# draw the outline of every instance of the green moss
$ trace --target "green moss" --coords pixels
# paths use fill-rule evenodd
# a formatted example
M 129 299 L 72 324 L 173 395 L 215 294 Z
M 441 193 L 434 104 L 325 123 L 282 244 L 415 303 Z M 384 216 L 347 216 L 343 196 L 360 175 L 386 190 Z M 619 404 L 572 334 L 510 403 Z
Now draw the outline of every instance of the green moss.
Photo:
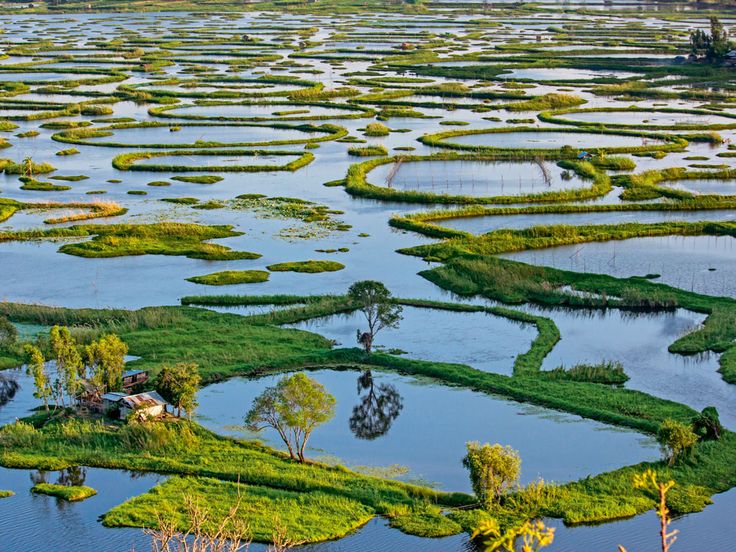
M 198 204 L 200 200 L 196 198 L 192 197 L 181 197 L 177 198 L 162 198 L 161 201 L 177 204 L 188 205 L 193 205 Z
M 345 265 L 334 261 L 312 260 L 307 261 L 287 262 L 274 264 L 267 266 L 267 270 L 274 272 L 288 272 L 311 273 L 332 272 L 344 269 Z
M 40 181 L 30 178 L 23 177 L 23 183 L 20 188 L 23 190 L 38 191 L 45 191 L 49 192 L 58 191 L 66 191 L 71 189 L 71 186 L 57 185 L 51 182 Z
M 361 147 L 353 147 L 348 149 L 348 154 L 354 156 L 364 157 L 373 156 L 384 156 L 388 154 L 388 152 L 385 146 L 379 145 L 373 145 L 375 146 Z
M 38 483 L 31 490 L 33 493 L 53 496 L 71 502 L 81 501 L 97 494 L 95 489 L 85 486 L 67 486 L 54 484 Z
M 245 270 L 241 271 L 224 271 L 198 276 L 187 278 L 188 281 L 199 284 L 218 286 L 265 282 L 269 279 L 269 273 L 265 271 L 255 270 Z
M 204 184 L 213 184 L 222 181 L 223 177 L 215 175 L 199 175 L 195 176 L 176 176 L 172 177 L 172 180 L 189 183 Z

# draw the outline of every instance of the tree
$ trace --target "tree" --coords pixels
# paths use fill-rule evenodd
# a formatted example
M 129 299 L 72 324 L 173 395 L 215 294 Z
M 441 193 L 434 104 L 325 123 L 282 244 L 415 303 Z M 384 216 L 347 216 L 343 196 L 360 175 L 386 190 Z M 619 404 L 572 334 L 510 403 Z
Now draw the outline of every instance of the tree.
M 710 17 L 710 33 L 700 29 L 692 31 L 690 35 L 690 42 L 692 54 L 698 57 L 704 57 L 711 62 L 721 62 L 725 57 L 728 52 L 732 49 L 733 45 L 729 39 L 729 35 L 717 17 Z
M 298 373 L 291 376 L 285 376 L 274 386 L 268 388 L 254 400 L 252 407 L 245 417 L 245 423 L 251 431 L 260 431 L 268 427 L 275 429 L 287 447 L 290 457 L 303 463 L 305 459 L 304 452 L 308 441 L 314 429 L 333 418 L 336 399 L 325 390 L 324 386 L 303 374 Z
M 357 340 L 364 348 L 367 353 L 371 352 L 374 340 L 377 333 L 384 328 L 396 328 L 401 320 L 402 307 L 392 301 L 391 293 L 382 283 L 375 281 L 363 281 L 353 284 L 348 291 L 348 296 L 352 303 L 356 305 L 364 315 L 368 324 L 368 330 L 361 333 L 358 329 Z
M 79 377 L 85 377 L 85 367 L 78 349 L 76 341 L 71 334 L 70 330 L 66 327 L 54 326 L 50 331 L 50 335 L 51 349 L 55 359 L 58 375 L 55 384 L 57 396 L 61 399 L 62 406 L 65 406 L 64 395 L 72 397 L 76 396 L 79 384 Z
M 122 378 L 128 347 L 119 337 L 113 334 L 108 334 L 87 346 L 85 350 L 88 368 L 94 385 L 103 392 L 118 391 L 122 390 Z
M 24 348 L 27 358 L 27 373 L 33 377 L 35 390 L 33 394 L 34 397 L 42 400 L 46 411 L 49 409 L 49 400 L 54 394 L 49 376 L 46 369 L 46 362 L 43 354 L 39 348 L 30 344 L 26 344 Z
M 201 380 L 199 373 L 197 364 L 189 363 L 179 363 L 173 366 L 167 365 L 163 367 L 156 380 L 155 389 L 159 394 L 176 408 L 176 414 L 178 418 L 181 414 L 181 410 L 184 409 L 190 419 L 198 404 L 196 396 Z
M 710 406 L 703 409 L 701 413 L 693 419 L 693 431 L 698 435 L 700 439 L 707 440 L 719 440 L 723 431 L 723 427 L 720 422 L 718 411 L 715 407 Z
M 669 460 L 669 464 L 673 465 L 681 455 L 690 452 L 698 440 L 698 435 L 694 432 L 690 426 L 671 419 L 666 419 L 661 425 L 657 435 L 657 439 L 663 450 L 663 452 Z
M 470 472 L 471 485 L 478 500 L 487 508 L 491 506 L 512 486 L 517 482 L 520 474 L 521 460 L 518 452 L 509 446 L 503 446 L 499 444 L 491 445 L 487 443 L 483 445 L 478 442 L 467 442 L 467 454 L 463 460 L 463 464 Z
M 17 329 L 8 319 L 4 317 L 0 317 L 0 348 L 8 348 L 14 345 L 17 339 Z

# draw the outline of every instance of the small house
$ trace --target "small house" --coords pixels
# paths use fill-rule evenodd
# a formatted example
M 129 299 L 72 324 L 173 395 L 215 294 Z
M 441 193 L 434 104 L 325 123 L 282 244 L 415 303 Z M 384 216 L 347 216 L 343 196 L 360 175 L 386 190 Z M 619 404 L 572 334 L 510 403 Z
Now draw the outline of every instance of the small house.
M 149 378 L 148 372 L 144 370 L 130 370 L 123 373 L 122 378 L 122 386 L 124 391 L 131 393 L 136 386 L 142 385 L 148 382 Z
M 161 416 L 167 412 L 169 404 L 155 391 L 151 391 L 132 395 L 124 395 L 118 402 L 120 409 L 120 419 L 126 419 L 132 412 L 143 418 L 153 418 Z
M 593 158 L 593 155 L 590 153 L 585 151 L 581 151 L 577 156 L 577 160 L 588 160 Z
M 114 408 L 119 408 L 119 401 L 128 395 L 126 393 L 118 392 L 109 392 L 104 394 L 103 394 L 101 398 L 102 402 L 102 408 L 104 412 L 106 412 Z

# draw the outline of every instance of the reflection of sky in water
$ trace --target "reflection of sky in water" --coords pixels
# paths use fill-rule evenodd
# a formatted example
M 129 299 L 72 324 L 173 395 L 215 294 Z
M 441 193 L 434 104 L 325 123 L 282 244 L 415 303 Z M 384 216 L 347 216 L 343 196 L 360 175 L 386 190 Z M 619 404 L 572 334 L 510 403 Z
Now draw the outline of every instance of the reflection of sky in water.
M 664 283 L 690 291 L 712 295 L 736 297 L 736 280 L 732 277 L 736 270 L 736 242 L 730 236 L 672 236 L 637 238 L 621 241 L 595 242 L 511 254 L 507 257 L 533 264 L 543 265 L 582 272 L 604 273 L 619 277 L 638 276 L 649 274 L 661 274 L 656 282 Z
M 447 162 L 434 161 L 402 163 L 394 175 L 395 164 L 382 165 L 370 172 L 369 182 L 379 186 L 387 186 L 399 190 L 415 190 L 423 192 L 441 194 L 457 194 L 477 196 L 516 195 L 579 188 L 591 186 L 591 182 L 583 180 L 573 173 L 559 168 L 555 163 L 543 162 L 539 165 L 531 162 L 519 163 L 468 162 L 464 161 Z

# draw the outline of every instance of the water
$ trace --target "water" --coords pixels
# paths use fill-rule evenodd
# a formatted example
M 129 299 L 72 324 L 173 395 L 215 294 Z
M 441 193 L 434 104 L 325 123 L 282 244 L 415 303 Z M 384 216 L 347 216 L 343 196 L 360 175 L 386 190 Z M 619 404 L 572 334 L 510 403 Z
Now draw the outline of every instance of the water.
M 443 161 L 403 163 L 389 182 L 389 175 L 395 169 L 393 164 L 382 165 L 370 172 L 369 179 L 370 183 L 380 186 L 387 186 L 399 190 L 408 190 L 439 194 L 455 194 L 475 196 L 517 195 L 589 187 L 592 183 L 568 172 L 568 179 L 562 178 L 563 170 L 552 163 L 543 162 L 539 165 L 531 162 L 515 163 L 511 162 Z
M 556 149 L 567 145 L 576 148 L 589 149 L 599 147 L 633 147 L 642 146 L 646 142 L 650 145 L 658 141 L 650 139 L 645 140 L 636 136 L 609 134 L 594 134 L 582 132 L 549 132 L 519 131 L 457 136 L 447 139 L 448 142 L 467 145 L 516 149 Z
M 337 400 L 335 417 L 314 432 L 309 442 L 308 457 L 336 461 L 345 465 L 384 467 L 396 464 L 408 467 L 410 471 L 401 479 L 416 480 L 438 485 L 443 490 L 470 492 L 467 473 L 461 464 L 467 441 L 496 442 L 510 445 L 519 451 L 522 459 L 522 482 L 527 483 L 541 477 L 548 481 L 565 482 L 645 460 L 657 460 L 660 456 L 659 449 L 652 439 L 628 430 L 617 429 L 572 415 L 526 405 L 463 389 L 444 386 L 403 376 L 373 371 L 373 396 L 367 388 L 358 393 L 357 386 L 359 372 L 321 370 L 307 374 L 322 384 Z M 243 430 L 243 419 L 255 397 L 282 376 L 267 376 L 257 379 L 238 378 L 204 387 L 197 396 L 200 404 L 197 412 L 198 422 L 218 432 L 238 436 L 254 436 Z M 270 445 L 282 448 L 277 433 L 266 429 L 260 436 Z M 396 408 L 375 409 L 379 397 L 392 406 L 402 404 L 395 416 Z M 354 410 L 359 404 L 366 407 L 358 416 Z
M 269 127 L 221 126 L 193 126 L 172 124 L 171 126 L 180 126 L 180 130 L 172 132 L 169 126 L 142 128 L 115 129 L 111 131 L 114 135 L 88 139 L 91 144 L 98 142 L 112 142 L 134 147 L 144 147 L 148 148 L 156 144 L 164 144 L 168 145 L 177 144 L 184 146 L 191 145 L 196 147 L 196 141 L 221 143 L 226 146 L 231 143 L 262 143 L 280 140 L 306 140 L 322 136 L 324 133 L 309 133 L 304 131 Z
M 592 111 L 564 114 L 562 118 L 573 121 L 593 123 L 612 123 L 618 125 L 657 126 L 686 126 L 691 125 L 704 126 L 719 125 L 736 125 L 736 119 L 715 114 L 694 114 L 688 113 L 646 112 L 633 111 L 599 112 Z
M 172 219 L 209 224 L 233 224 L 246 235 L 218 241 L 234 248 L 262 253 L 261 260 L 220 262 L 158 256 L 90 260 L 56 253 L 58 242 L 0 244 L 2 299 L 82 307 L 135 307 L 177 303 L 180 296 L 201 293 L 340 293 L 358 279 L 381 279 L 396 295 L 453 301 L 453 297 L 416 274 L 435 265 L 394 251 L 431 240 L 386 226 L 389 215 L 425 210 L 423 206 L 354 199 L 339 188 L 324 188 L 321 183 L 343 177 L 354 159 L 345 153 L 350 144 L 322 142 L 311 165 L 293 173 L 224 174 L 224 180 L 210 186 L 173 182 L 169 188 L 147 188 L 147 181 L 169 179 L 171 173 L 119 172 L 110 165 L 113 155 L 151 143 L 192 143 L 199 139 L 229 143 L 314 137 L 300 131 L 234 126 L 195 127 L 124 130 L 94 141 L 122 141 L 128 149 L 79 146 L 81 155 L 57 158 L 55 152 L 68 146 L 50 140 L 54 130 L 38 128 L 43 121 L 18 121 L 21 128 L 5 135 L 14 146 L 1 154 L 16 161 L 28 156 L 55 164 L 58 174 L 91 176 L 63 193 L 21 191 L 16 177 L 0 176 L 1 197 L 35 201 L 83 201 L 96 197 L 118 201 L 130 209 L 128 215 L 98 222 L 147 222 Z M 245 97 L 266 93 L 284 94 L 304 85 L 223 81 L 235 75 L 252 80 L 263 74 L 282 74 L 321 82 L 327 89 L 355 85 L 363 95 L 373 87 L 353 84 L 351 74 L 371 70 L 372 77 L 392 77 L 405 68 L 378 66 L 376 50 L 409 41 L 422 47 L 438 37 L 448 44 L 436 48 L 441 65 L 494 65 L 493 57 L 516 53 L 493 48 L 513 40 L 533 49 L 616 52 L 595 57 L 624 56 L 651 65 L 675 53 L 652 54 L 666 29 L 681 32 L 671 43 L 685 50 L 688 30 L 709 25 L 705 10 L 696 19 L 686 11 L 705 7 L 647 1 L 584 2 L 597 15 L 538 10 L 523 17 L 486 15 L 498 27 L 477 26 L 477 18 L 442 8 L 428 15 L 379 14 L 315 16 L 257 13 L 228 15 L 169 13 L 6 16 L 0 43 L 5 50 L 46 40 L 56 48 L 36 52 L 53 70 L 29 67 L 25 73 L 0 72 L 0 81 L 28 81 L 32 90 L 13 99 L 71 103 L 114 92 L 120 83 L 94 84 L 45 95 L 43 82 L 106 77 L 101 73 L 65 73 L 61 67 L 126 69 L 112 50 L 96 47 L 101 37 L 137 41 L 147 50 L 172 49 L 173 65 L 157 75 L 136 70 L 126 82 L 147 91 L 198 92 L 237 90 Z M 376 372 L 376 384 L 394 385 L 404 405 L 387 434 L 370 441 L 356 439 L 347 422 L 359 400 L 356 372 L 315 372 L 339 399 L 335 423 L 317 431 L 313 454 L 356 465 L 407 464 L 412 476 L 442 483 L 445 488 L 467 489 L 467 478 L 459 463 L 465 439 L 508 441 L 522 450 L 525 481 L 539 475 L 564 481 L 659 455 L 650 441 L 634 433 L 468 391 Z M 716 371 L 718 356 L 683 358 L 666 352 L 667 345 L 702 321 L 702 316 L 684 312 L 630 316 L 612 310 L 596 316 L 526 307 L 555 320 L 563 336 L 543 368 L 607 359 L 621 360 L 632 379 L 626 386 L 694 406 L 717 405 L 725 424 L 734 428 L 734 394 Z M 155 483 L 157 475 L 133 480 L 125 473 L 90 469 L 86 481 L 101 492 L 85 503 L 60 506 L 56 499 L 29 495 L 31 471 L 0 470 L 0 488 L 14 488 L 18 496 L 0 501 L 0 535 L 10 552 L 25 550 L 147 550 L 148 541 L 139 529 L 103 529 L 96 517 Z M 405 349 L 408 357 L 466 363 L 480 370 L 509 374 L 515 355 L 528 348 L 535 330 L 498 317 L 408 309 L 400 330 L 379 333 L 378 344 Z M 686 288 L 733 296 L 730 239 L 672 239 L 650 244 L 627 258 L 619 241 L 613 268 L 609 249 L 591 257 L 580 256 L 599 247 L 589 243 L 574 259 L 579 269 L 637 274 L 662 272 L 661 280 Z M 537 166 L 527 163 L 436 163 L 405 163 L 393 184 L 395 188 L 482 195 L 524 193 L 590 185 L 578 179 L 562 182 L 555 166 L 548 187 Z M 288 242 L 277 235 L 295 221 L 262 219 L 243 211 L 199 211 L 160 202 L 162 198 L 187 196 L 226 200 L 244 192 L 301 197 L 345 212 L 339 217 L 354 228 L 311 241 Z M 590 82 L 598 77 L 627 79 L 636 73 L 536 67 L 505 73 L 503 79 L 535 79 L 527 95 L 563 92 L 579 95 L 592 107 L 639 105 L 652 113 L 616 112 L 616 119 L 630 124 L 731 123 L 721 115 L 695 116 L 657 113 L 655 101 L 620 101 L 591 94 Z M 504 126 L 482 117 L 518 118 L 517 113 L 444 110 L 443 104 L 475 105 L 481 100 L 427 96 L 420 87 L 457 81 L 433 76 L 425 82 L 396 83 L 417 92 L 409 101 L 434 101 L 438 107 L 417 109 L 437 119 L 390 118 L 388 127 L 407 131 L 367 141 L 390 148 L 412 146 L 418 156 L 436 151 L 416 141 L 424 134 L 448 130 L 440 121 L 465 120 L 470 130 Z M 147 114 L 151 104 L 113 103 L 114 116 L 179 124 L 178 117 L 261 117 L 274 120 L 329 116 L 359 138 L 368 119 L 343 119 L 356 112 L 345 107 L 289 106 L 281 96 L 271 105 L 192 106 L 187 99 L 164 120 Z M 598 527 L 564 528 L 557 519 L 558 537 L 550 551 L 614 550 L 620 542 L 632 551 L 656 549 L 656 520 L 651 512 L 634 519 Z M 308 548 L 317 552 L 459 551 L 472 549 L 465 535 L 436 540 L 405 536 L 378 518 L 342 540 Z M 670 220 L 733 220 L 731 211 L 676 213 L 609 213 L 479 218 L 450 221 L 448 225 L 477 232 L 542 223 L 588 224 Z M 715 497 L 716 505 L 675 522 L 682 531 L 677 550 L 727 550 L 733 538 L 734 491 Z M 578 132 L 518 132 L 451 138 L 466 144 L 535 148 L 640 146 L 641 138 Z M 198 287 L 184 278 L 220 270 L 261 269 L 268 264 L 311 258 L 338 260 L 347 266 L 342 272 L 312 275 L 274 274 L 268 283 L 221 288 Z M 214 427 L 235 433 L 253 396 L 272 379 L 228 381 L 201 391 Z M 731 159 L 715 157 L 727 147 L 692 143 L 687 152 L 660 159 L 637 158 L 638 171 L 689 164 L 684 156 L 703 155 L 732 166 Z M 0 409 L 0 424 L 9 423 L 36 405 L 27 375 L 15 373 L 21 386 L 14 399 Z M 358 319 L 350 317 L 318 320 L 309 327 L 352 347 Z M 289 57 L 299 30 L 312 25 L 320 29 L 310 40 L 322 43 L 309 51 L 332 59 Z M 731 181 L 699 181 L 663 183 L 701 193 L 730 193 Z M 3 228 L 42 228 L 46 213 L 20 212 L 2 224 Z M 461 81 L 474 90 L 503 90 L 498 84 L 469 79 Z M 672 99 L 663 107 L 693 109 L 699 103 Z M 5 115 L 22 117 L 33 112 L 6 103 Z M 252 61 L 245 53 L 282 55 L 278 61 Z M 557 250 L 545 252 L 567 269 L 571 260 Z M 549 7 L 573 10 L 584 3 L 549 1 Z M 160 80 L 161 75 L 198 83 L 194 88 Z M 0 64 L 34 61 L 33 54 L 0 60 Z M 265 42 L 246 46 L 241 37 L 247 31 Z M 38 138 L 18 140 L 13 134 L 39 129 Z M 385 167 L 371 172 L 372 183 L 383 184 Z M 333 51 L 338 47 L 358 51 L 361 61 L 344 61 L 353 53 Z M 191 77 L 195 64 L 205 66 L 208 78 Z M 616 9 L 652 9 L 650 14 L 619 14 Z M 642 54 L 611 43 L 635 41 Z M 566 42 L 547 28 L 561 27 L 570 33 Z M 482 61 L 452 59 L 465 52 L 478 54 Z M 347 247 L 349 252 L 329 255 L 314 250 Z M 657 17 L 658 9 L 681 11 L 677 16 Z M 106 55 L 90 65 L 80 62 L 95 53 Z M 127 196 L 128 190 L 147 190 L 147 197 Z M 106 189 L 106 196 L 86 196 L 86 191 Z M 251 307 L 231 310 L 246 314 L 264 311 Z M 303 108 L 307 114 L 274 115 Z M 197 165 L 221 159 L 200 157 Z M 601 201 L 616 201 L 617 190 Z M 734 18 L 721 17 L 728 29 Z
M 603 273 L 618 277 L 641 276 L 648 274 L 660 274 L 655 282 L 662 283 L 703 294 L 736 297 L 736 283 L 731 276 L 736 268 L 736 243 L 731 236 L 671 236 L 635 238 L 623 241 L 596 242 L 551 248 L 540 251 L 535 250 L 504 255 L 519 261 L 582 272 Z
M 15 496 L 0 500 L 0 533 L 5 551 L 36 550 L 73 550 L 86 551 L 99 550 L 102 542 L 105 550 L 127 551 L 133 549 L 146 550 L 149 540 L 140 530 L 123 528 L 109 529 L 102 526 L 97 518 L 112 508 L 128 499 L 145 492 L 162 480 L 162 476 L 154 474 L 141 474 L 95 468 L 82 468 L 75 483 L 87 485 L 97 490 L 98 494 L 80 502 L 66 502 L 54 497 L 32 494 L 29 489 L 40 479 L 55 484 L 62 474 L 58 472 L 40 473 L 34 470 L 12 470 L 0 467 L 0 489 L 15 491 Z
M 518 352 L 528 350 L 536 334 L 536 327 L 480 312 L 472 313 L 408 307 L 404 307 L 402 320 L 398 328 L 385 328 L 377 335 L 375 344 L 388 350 L 397 349 L 406 351 L 409 358 L 434 360 L 445 362 L 467 364 L 480 370 L 510 375 Z M 350 314 L 314 319 L 291 326 L 316 333 L 335 341 L 343 347 L 357 346 L 356 331 L 365 329 L 366 323 L 362 313 L 356 312 Z M 453 336 L 462 335 L 462 340 L 454 340 Z

